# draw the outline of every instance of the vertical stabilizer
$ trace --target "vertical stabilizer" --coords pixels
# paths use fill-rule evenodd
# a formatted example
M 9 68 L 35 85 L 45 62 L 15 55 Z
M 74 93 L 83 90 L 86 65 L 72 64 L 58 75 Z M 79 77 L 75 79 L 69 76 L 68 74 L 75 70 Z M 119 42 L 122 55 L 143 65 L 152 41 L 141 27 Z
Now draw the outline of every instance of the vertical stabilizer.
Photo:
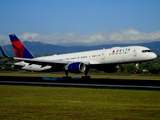
M 9 37 L 11 41 L 11 43 L 13 47 L 14 52 L 16 57 L 25 58 L 34 58 L 34 56 L 26 47 L 17 37 L 15 34 L 11 34 L 10 36 L 9 34 Z
M 2 53 L 3 57 L 9 57 L 2 48 L 0 45 L 0 49 Z

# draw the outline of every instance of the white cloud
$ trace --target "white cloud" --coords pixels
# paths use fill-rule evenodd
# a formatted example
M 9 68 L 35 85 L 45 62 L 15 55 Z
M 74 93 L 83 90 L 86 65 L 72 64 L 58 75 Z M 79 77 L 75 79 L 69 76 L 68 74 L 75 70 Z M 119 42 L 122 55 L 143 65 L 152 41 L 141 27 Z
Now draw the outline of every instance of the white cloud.
M 4 35 L 0 35 L 0 46 L 10 44 L 9 37 Z
M 36 33 L 25 33 L 21 35 L 16 35 L 23 41 L 33 41 L 47 43 L 51 44 L 64 45 L 99 45 L 103 44 L 128 43 L 136 43 L 151 42 L 160 40 L 160 31 L 153 32 L 147 33 L 138 31 L 134 29 L 121 29 L 123 30 L 115 31 L 111 32 L 103 31 L 93 34 L 78 35 L 75 33 L 54 33 L 49 35 L 45 35 Z M 10 44 L 10 42 L 9 37 L 4 35 L 0 35 L 0 43 L 1 45 Z
M 31 39 L 35 39 L 40 35 L 36 33 L 25 33 L 21 36 L 23 40 Z

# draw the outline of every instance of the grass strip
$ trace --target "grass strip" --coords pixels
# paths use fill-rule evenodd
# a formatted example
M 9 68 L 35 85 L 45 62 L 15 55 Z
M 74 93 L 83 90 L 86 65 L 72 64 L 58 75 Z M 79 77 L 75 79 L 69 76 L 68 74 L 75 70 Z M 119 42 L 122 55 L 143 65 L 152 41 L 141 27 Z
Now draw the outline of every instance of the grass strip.
M 150 120 L 148 119 L 155 120 L 159 120 L 160 116 L 160 92 L 158 91 L 135 90 L 103 89 L 79 88 L 74 88 L 52 87 L 28 86 L 18 86 L 0 85 L 0 119 L 10 119 L 14 120 L 21 119 L 41 119 L 64 120 L 98 120 L 117 119 L 124 120 L 122 119 L 129 120 Z
M 146 75 L 142 74 L 144 75 L 138 74 L 112 74 L 102 73 L 98 74 L 90 73 L 92 74 L 88 74 L 92 77 L 90 78 L 109 79 L 124 79 L 125 81 L 125 79 L 129 80 L 127 79 L 142 80 L 160 80 L 160 76 L 159 74 L 155 75 Z M 0 76 L 22 76 L 26 77 L 24 76 L 31 77 L 62 77 L 66 75 L 63 73 L 39 73 L 33 72 L 35 73 L 27 72 L 2 72 L 1 71 Z M 85 75 L 83 73 L 79 74 L 75 74 L 71 73 L 68 75 L 74 78 L 80 78 Z

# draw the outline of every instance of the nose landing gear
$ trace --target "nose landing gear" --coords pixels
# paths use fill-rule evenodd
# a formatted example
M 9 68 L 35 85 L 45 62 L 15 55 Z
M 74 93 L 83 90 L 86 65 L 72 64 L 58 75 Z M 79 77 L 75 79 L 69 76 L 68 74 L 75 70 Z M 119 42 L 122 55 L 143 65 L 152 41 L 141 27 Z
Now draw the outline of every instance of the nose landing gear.
M 140 63 L 136 63 L 135 66 L 135 68 L 134 73 L 137 74 L 138 74 L 139 64 Z

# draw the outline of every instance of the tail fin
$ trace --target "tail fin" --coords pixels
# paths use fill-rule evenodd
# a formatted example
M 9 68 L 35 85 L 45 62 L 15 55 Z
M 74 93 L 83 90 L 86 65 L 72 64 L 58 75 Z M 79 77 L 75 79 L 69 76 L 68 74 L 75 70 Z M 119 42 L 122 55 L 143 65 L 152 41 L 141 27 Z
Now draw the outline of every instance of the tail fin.
M 12 35 L 9 35 L 11 42 L 11 43 L 13 47 L 14 52 L 16 57 L 25 58 L 34 58 L 34 56 L 26 47 L 17 37 L 15 34 L 10 34 Z
M 0 45 L 0 49 L 2 53 L 3 57 L 9 57 L 2 48 Z

